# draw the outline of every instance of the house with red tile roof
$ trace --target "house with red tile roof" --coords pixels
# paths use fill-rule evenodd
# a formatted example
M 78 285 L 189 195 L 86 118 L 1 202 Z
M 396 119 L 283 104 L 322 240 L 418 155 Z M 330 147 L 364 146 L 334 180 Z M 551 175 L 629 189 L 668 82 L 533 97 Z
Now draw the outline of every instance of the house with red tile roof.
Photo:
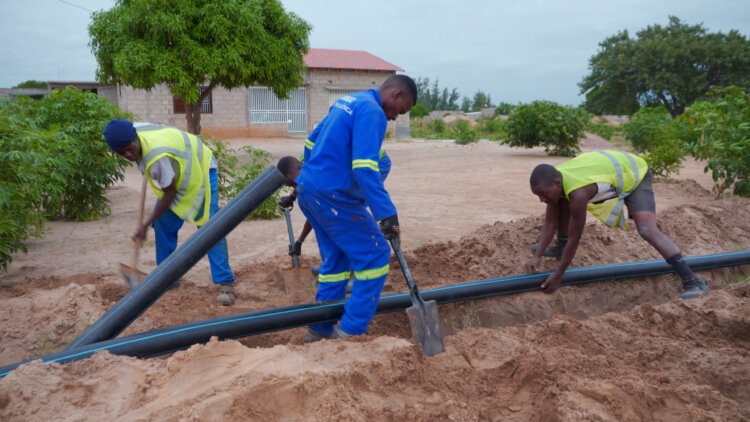
M 214 88 L 202 103 L 201 132 L 220 138 L 241 137 L 271 137 L 306 136 L 327 114 L 330 106 L 338 99 L 353 92 L 376 88 L 390 76 L 405 70 L 400 67 L 366 51 L 311 48 L 305 57 L 304 85 L 290 93 L 289 99 L 280 100 L 269 88 L 258 86 L 229 90 L 219 87 Z M 186 128 L 185 105 L 182 99 L 173 96 L 166 85 L 159 85 L 148 91 L 125 86 L 107 86 L 92 82 L 49 81 L 50 90 L 72 85 L 95 92 L 137 116 L 138 120 Z M 389 137 L 409 137 L 409 119 L 407 114 L 389 123 Z

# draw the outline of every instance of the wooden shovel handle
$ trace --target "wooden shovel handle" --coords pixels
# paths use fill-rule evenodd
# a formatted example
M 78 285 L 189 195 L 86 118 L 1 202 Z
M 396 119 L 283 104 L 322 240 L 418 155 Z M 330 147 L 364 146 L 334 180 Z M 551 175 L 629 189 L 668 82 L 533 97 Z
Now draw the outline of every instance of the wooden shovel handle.
M 139 210 L 137 230 L 140 230 L 143 220 L 145 203 L 145 199 L 147 186 L 147 179 L 145 175 L 144 175 L 141 192 L 140 206 Z M 132 267 L 132 274 L 131 278 L 138 277 L 137 272 L 137 268 L 138 254 L 140 247 L 140 242 L 135 241 L 135 249 L 133 257 Z

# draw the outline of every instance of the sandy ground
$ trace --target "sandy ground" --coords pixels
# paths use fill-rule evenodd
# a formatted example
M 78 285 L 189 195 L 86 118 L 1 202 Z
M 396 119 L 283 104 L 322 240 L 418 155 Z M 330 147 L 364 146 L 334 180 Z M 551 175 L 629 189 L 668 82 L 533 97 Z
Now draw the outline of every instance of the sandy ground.
M 368 420 L 748 420 L 750 416 L 750 284 L 745 280 L 750 266 L 701 272 L 715 291 L 706 298 L 687 302 L 676 300 L 680 283 L 674 274 L 564 288 L 552 295 L 535 292 L 441 306 L 447 352 L 428 359 L 411 343 L 408 323 L 402 312 L 375 317 L 367 337 L 302 345 L 302 328 L 197 346 L 159 359 L 141 360 L 99 352 L 95 357 L 66 365 L 30 363 L 0 379 L 0 420 L 12 420 Z M 386 185 L 399 211 L 405 255 L 421 288 L 520 273 L 539 234 L 544 207 L 528 190 L 528 174 L 537 163 L 560 163 L 564 158 L 546 157 L 542 150 L 514 150 L 488 141 L 462 147 L 446 141 L 386 141 L 394 165 Z M 109 191 L 113 214 L 97 222 L 52 222 L 46 238 L 29 242 L 29 253 L 16 255 L 8 271 L 0 275 L 0 366 L 58 351 L 127 292 L 116 265 L 130 262 L 140 183 L 139 175 L 131 167 L 124 182 Z M 228 236 L 231 263 L 237 277 L 237 303 L 231 307 L 218 306 L 205 258 L 186 274 L 177 289 L 169 290 L 127 329 L 125 335 L 212 317 L 313 301 L 314 291 L 307 285 L 289 285 L 285 295 L 283 269 L 288 267 L 286 224 L 279 220 L 244 222 Z M 688 256 L 750 248 L 750 200 L 735 197 L 712 201 L 710 176 L 703 174 L 703 164 L 689 161 L 677 177 L 655 183 L 660 226 Z M 659 258 L 632 227 L 626 232 L 608 229 L 590 217 L 574 267 Z M 250 145 L 270 151 L 276 158 L 300 153 L 302 140 L 232 140 L 233 145 Z M 405 282 L 395 265 L 383 292 L 405 291 Z M 319 263 L 313 235 L 303 248 L 303 265 Z M 153 244 L 142 249 L 139 266 L 147 272 L 155 267 Z M 589 135 L 584 151 L 606 147 L 607 142 Z M 296 233 L 302 227 L 302 217 L 296 207 L 292 214 Z M 155 197 L 149 192 L 146 207 L 153 207 Z M 545 260 L 545 270 L 554 268 L 555 260 Z M 182 240 L 195 230 L 186 225 Z

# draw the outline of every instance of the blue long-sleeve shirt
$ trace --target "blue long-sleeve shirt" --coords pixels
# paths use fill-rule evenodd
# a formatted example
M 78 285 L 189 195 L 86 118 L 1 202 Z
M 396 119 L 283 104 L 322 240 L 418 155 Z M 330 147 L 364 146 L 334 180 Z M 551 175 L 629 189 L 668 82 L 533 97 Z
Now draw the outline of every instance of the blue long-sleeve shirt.
M 379 170 L 380 152 L 387 125 L 387 119 L 383 111 L 379 92 L 375 89 L 348 95 L 336 101 L 331 107 L 328 114 L 313 131 L 305 142 L 304 165 L 295 182 L 304 190 L 338 201 L 348 203 L 367 204 L 376 220 L 381 220 L 396 214 L 396 209 L 384 187 L 382 178 Z

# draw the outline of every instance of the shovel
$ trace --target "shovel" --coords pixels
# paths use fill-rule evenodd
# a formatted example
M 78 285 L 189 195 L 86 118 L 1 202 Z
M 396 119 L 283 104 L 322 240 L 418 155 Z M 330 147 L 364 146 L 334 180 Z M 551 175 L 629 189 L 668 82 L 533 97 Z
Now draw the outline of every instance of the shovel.
M 134 287 L 147 275 L 137 269 L 137 264 L 140 246 L 140 242 L 135 242 L 135 248 L 131 267 L 124 264 L 120 263 L 120 272 L 131 290 Z M 141 228 L 144 212 L 145 199 L 147 186 L 147 178 L 144 176 L 142 185 L 140 205 L 137 230 Z
M 410 296 L 413 305 L 406 310 L 415 343 L 421 344 L 423 353 L 428 356 L 433 356 L 445 351 L 443 332 L 437 307 L 437 303 L 433 300 L 425 302 L 422 297 L 413 279 L 402 252 L 400 248 L 400 240 L 396 237 L 390 241 L 392 247 L 400 265 L 410 290 Z
M 285 208 L 280 206 L 281 210 L 284 212 L 288 233 L 290 245 L 288 250 L 292 251 L 295 241 L 292 225 L 290 213 L 291 208 Z M 298 282 L 299 280 L 299 274 L 300 266 L 299 257 L 295 254 L 291 255 L 292 262 L 292 266 L 295 272 L 295 277 Z M 286 295 L 288 295 L 288 287 L 286 283 L 284 285 Z

